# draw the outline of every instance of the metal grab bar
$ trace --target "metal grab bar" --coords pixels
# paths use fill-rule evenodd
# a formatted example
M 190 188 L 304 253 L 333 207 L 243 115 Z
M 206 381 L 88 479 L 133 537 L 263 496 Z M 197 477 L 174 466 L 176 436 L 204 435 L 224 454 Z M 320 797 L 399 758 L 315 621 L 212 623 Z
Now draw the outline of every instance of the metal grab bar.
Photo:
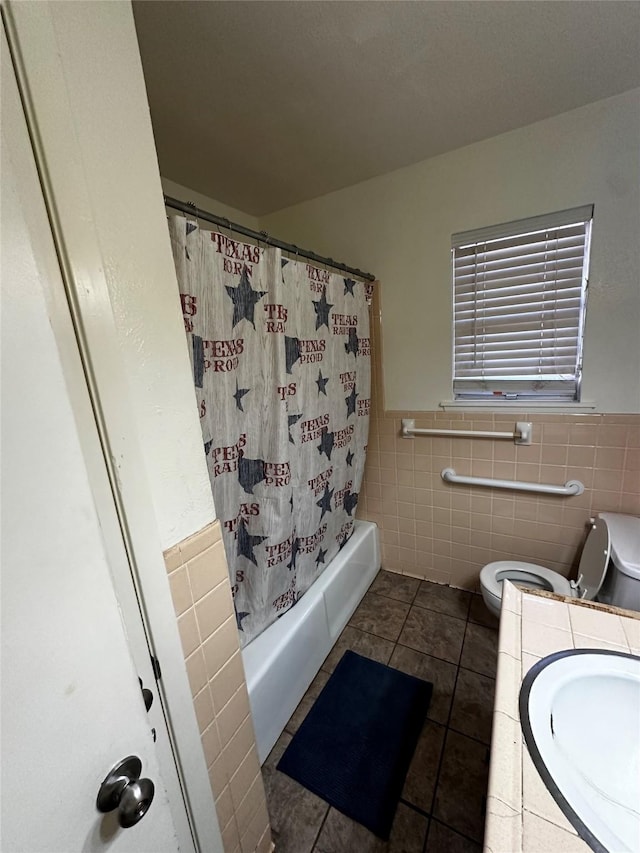
M 517 422 L 513 432 L 496 432 L 488 431 L 415 428 L 415 419 L 402 419 L 401 437 L 410 439 L 417 435 L 497 439 L 502 440 L 510 440 L 517 444 L 530 445 L 532 437 L 532 422 Z
M 570 480 L 564 485 L 559 486 L 491 478 L 457 475 L 454 469 L 446 468 L 441 473 L 442 479 L 446 482 L 458 484 L 475 485 L 486 487 L 498 488 L 563 496 L 574 496 L 581 495 L 584 491 L 584 484 L 578 480 Z

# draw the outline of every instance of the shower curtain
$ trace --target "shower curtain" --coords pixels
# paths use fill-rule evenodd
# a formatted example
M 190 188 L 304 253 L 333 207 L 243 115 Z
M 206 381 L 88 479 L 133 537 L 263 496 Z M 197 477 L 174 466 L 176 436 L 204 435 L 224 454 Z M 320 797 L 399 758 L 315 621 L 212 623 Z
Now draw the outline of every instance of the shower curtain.
M 300 261 L 284 258 L 279 249 L 244 244 L 218 232 L 206 231 L 181 216 L 171 216 L 169 225 L 209 474 L 227 556 L 241 645 L 245 645 L 295 604 L 351 536 L 364 468 L 370 405 L 370 340 L 367 298 L 370 286 Z

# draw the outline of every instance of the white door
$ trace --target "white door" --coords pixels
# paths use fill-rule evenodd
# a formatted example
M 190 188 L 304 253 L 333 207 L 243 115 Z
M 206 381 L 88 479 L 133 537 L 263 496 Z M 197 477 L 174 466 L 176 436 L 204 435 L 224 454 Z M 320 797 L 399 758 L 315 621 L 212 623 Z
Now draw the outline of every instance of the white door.
M 23 115 L 3 33 L 2 42 L 2 592 L 2 813 L 0 847 L 4 853 L 96 851 L 163 853 L 180 849 L 164 782 L 160 776 L 151 722 L 158 730 L 157 696 L 152 719 L 146 712 L 122 616 L 122 610 L 112 580 L 106 539 L 113 536 L 113 525 L 98 514 L 86 454 L 87 440 L 80 440 L 79 423 L 87 430 L 88 390 L 68 370 L 70 352 L 81 367 Z M 143 818 L 131 828 L 121 829 L 118 809 L 103 815 L 95 808 L 99 786 L 113 765 L 130 754 L 140 757 L 143 775 L 155 783 L 155 797 Z M 146 669 L 146 686 L 156 692 Z M 155 731 L 158 737 L 167 739 L 167 731 Z M 104 460 L 92 458 L 91 469 Z M 172 800 L 171 809 L 185 808 Z

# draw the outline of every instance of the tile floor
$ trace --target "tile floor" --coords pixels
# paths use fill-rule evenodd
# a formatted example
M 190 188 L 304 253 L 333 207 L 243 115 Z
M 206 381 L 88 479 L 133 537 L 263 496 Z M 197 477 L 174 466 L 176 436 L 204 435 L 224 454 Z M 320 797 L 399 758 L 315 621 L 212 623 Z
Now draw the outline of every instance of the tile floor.
M 263 767 L 263 773 L 276 853 L 480 853 L 482 846 L 497 650 L 497 621 L 486 610 L 479 595 L 383 571 L 379 573 L 292 716 Z M 434 691 L 427 719 L 408 773 L 389 842 L 383 841 L 274 768 L 346 648 L 433 682 Z

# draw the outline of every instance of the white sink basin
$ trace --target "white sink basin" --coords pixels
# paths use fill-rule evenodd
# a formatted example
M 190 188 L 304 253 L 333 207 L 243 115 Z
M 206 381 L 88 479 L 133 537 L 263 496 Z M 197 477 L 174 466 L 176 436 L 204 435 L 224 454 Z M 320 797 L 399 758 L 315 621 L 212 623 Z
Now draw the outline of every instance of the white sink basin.
M 537 663 L 524 678 L 520 693 L 520 715 L 525 740 L 530 754 L 547 787 L 566 816 L 581 837 L 598 853 L 640 853 L 640 658 L 622 653 L 596 650 L 576 650 L 553 654 Z

